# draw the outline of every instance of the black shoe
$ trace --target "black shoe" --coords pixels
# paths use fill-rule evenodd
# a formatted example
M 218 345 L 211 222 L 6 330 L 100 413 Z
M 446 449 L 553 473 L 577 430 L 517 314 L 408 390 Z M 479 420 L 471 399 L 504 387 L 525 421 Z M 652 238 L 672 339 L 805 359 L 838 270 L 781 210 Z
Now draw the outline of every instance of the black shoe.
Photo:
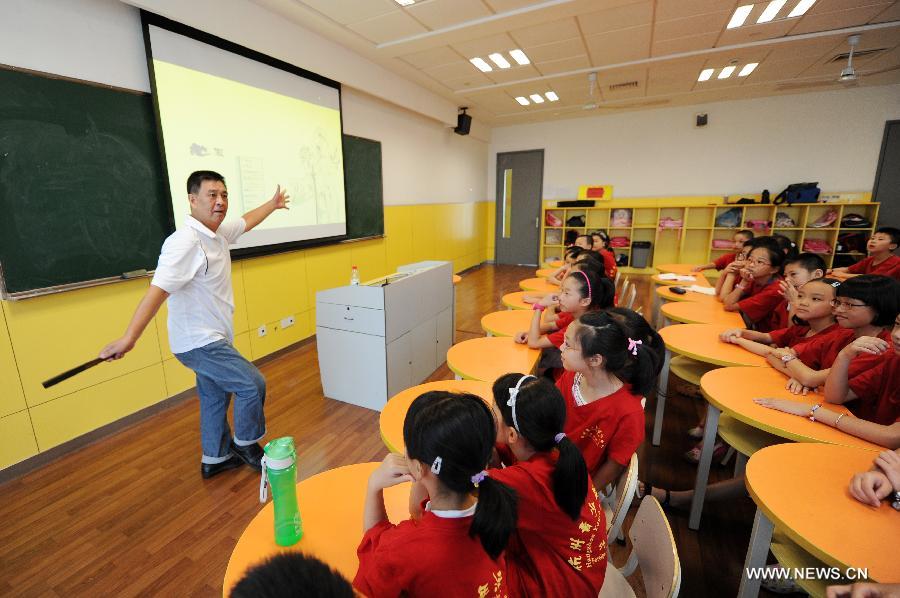
M 236 468 L 242 465 L 242 460 L 237 457 L 232 453 L 227 460 L 215 464 L 201 463 L 201 474 L 204 479 L 210 478 L 224 471 Z
M 231 446 L 231 451 L 238 459 L 258 471 L 261 471 L 261 459 L 265 453 L 264 452 L 257 442 L 246 446 L 239 446 L 232 441 Z

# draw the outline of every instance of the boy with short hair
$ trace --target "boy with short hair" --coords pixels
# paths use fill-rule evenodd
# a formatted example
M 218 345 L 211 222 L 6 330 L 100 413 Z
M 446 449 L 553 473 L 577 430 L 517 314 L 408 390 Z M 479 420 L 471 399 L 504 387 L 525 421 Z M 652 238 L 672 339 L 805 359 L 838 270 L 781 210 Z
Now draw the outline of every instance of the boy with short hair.
M 692 268 L 692 272 L 697 272 L 708 269 L 714 268 L 719 271 L 725 269 L 728 265 L 734 261 L 746 243 L 754 238 L 754 232 L 748 229 L 744 229 L 735 233 L 733 238 L 735 251 L 721 256 L 712 262 Z
M 887 226 L 876 229 L 867 244 L 868 257 L 848 267 L 835 268 L 829 274 L 835 278 L 844 279 L 863 274 L 876 274 L 891 277 L 900 280 L 900 258 L 892 254 L 900 244 L 900 229 Z
M 780 291 L 785 300 L 775 308 L 780 329 L 791 326 L 792 308 L 798 298 L 797 290 L 804 284 L 810 280 L 823 277 L 826 270 L 826 264 L 821 256 L 811 253 L 802 253 L 796 257 L 787 259 L 784 266 L 783 280 L 779 281 Z

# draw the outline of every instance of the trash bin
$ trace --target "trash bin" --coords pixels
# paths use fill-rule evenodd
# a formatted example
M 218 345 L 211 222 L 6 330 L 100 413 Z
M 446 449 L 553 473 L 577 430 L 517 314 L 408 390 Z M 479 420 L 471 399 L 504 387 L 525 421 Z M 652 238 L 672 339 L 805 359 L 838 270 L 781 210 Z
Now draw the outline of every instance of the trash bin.
M 652 244 L 648 241 L 632 241 L 631 262 L 631 267 L 638 268 L 646 268 L 650 260 L 651 248 Z

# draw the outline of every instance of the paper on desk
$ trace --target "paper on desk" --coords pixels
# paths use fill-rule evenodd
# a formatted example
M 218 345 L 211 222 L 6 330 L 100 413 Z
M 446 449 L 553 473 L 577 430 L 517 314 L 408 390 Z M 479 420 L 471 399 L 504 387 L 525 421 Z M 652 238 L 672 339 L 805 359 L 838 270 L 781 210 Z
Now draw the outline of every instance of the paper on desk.
M 712 287 L 706 287 L 695 285 L 691 285 L 688 289 L 693 292 L 699 293 L 712 296 L 715 295 L 715 289 Z
M 696 277 L 687 275 L 681 275 L 673 273 L 663 273 L 659 275 L 659 280 L 667 280 L 685 282 L 691 282 L 696 281 Z

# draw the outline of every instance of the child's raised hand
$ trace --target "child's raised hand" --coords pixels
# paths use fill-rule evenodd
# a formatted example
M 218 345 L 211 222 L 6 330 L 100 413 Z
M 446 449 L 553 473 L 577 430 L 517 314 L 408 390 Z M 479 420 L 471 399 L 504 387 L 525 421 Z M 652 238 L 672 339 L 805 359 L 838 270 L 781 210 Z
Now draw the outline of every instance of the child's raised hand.
M 380 466 L 371 474 L 368 482 L 370 490 L 379 490 L 405 482 L 413 481 L 414 479 L 410 471 L 407 459 L 404 455 L 397 453 L 390 453 L 385 458 Z
M 880 453 L 876 459 L 875 464 L 888 479 L 894 491 L 900 492 L 900 455 L 895 451 L 887 450 Z
M 783 399 L 769 398 L 757 398 L 752 400 L 757 404 L 772 409 L 799 416 L 804 416 L 808 414 L 811 407 L 808 403 Z
M 786 281 L 782 280 L 779 283 L 779 292 L 787 301 L 793 305 L 799 300 L 799 295 L 797 289 L 790 283 Z
M 695 266 L 689 270 L 693 273 L 699 272 L 703 270 L 704 269 L 703 266 Z
M 519 332 L 515 334 L 514 338 L 514 342 L 515 342 L 519 344 L 525 344 L 527 341 L 528 332 Z
M 751 271 L 745 267 L 740 268 L 740 275 L 743 280 L 749 282 L 753 281 L 753 275 Z
M 894 584 L 886 584 L 863 582 L 859 582 L 851 585 L 829 586 L 826 590 L 826 598 L 897 598 L 900 594 L 900 585 Z
M 723 331 L 720 335 L 720 340 L 723 342 L 735 344 L 737 339 L 742 337 L 743 329 L 739 328 L 734 328 Z
M 558 304 L 559 299 L 559 295 L 555 293 L 550 293 L 543 296 L 537 304 L 541 305 L 545 307 L 550 307 Z
M 850 482 L 849 489 L 850 494 L 858 501 L 874 507 L 879 507 L 882 500 L 888 496 L 892 490 L 891 483 L 885 474 L 880 471 L 868 471 L 855 474 Z
M 851 358 L 861 354 L 869 354 L 878 355 L 883 353 L 888 350 L 889 346 L 888 342 L 880 338 L 868 336 L 863 336 L 856 339 L 851 343 L 842 349 L 840 353 L 844 353 Z

